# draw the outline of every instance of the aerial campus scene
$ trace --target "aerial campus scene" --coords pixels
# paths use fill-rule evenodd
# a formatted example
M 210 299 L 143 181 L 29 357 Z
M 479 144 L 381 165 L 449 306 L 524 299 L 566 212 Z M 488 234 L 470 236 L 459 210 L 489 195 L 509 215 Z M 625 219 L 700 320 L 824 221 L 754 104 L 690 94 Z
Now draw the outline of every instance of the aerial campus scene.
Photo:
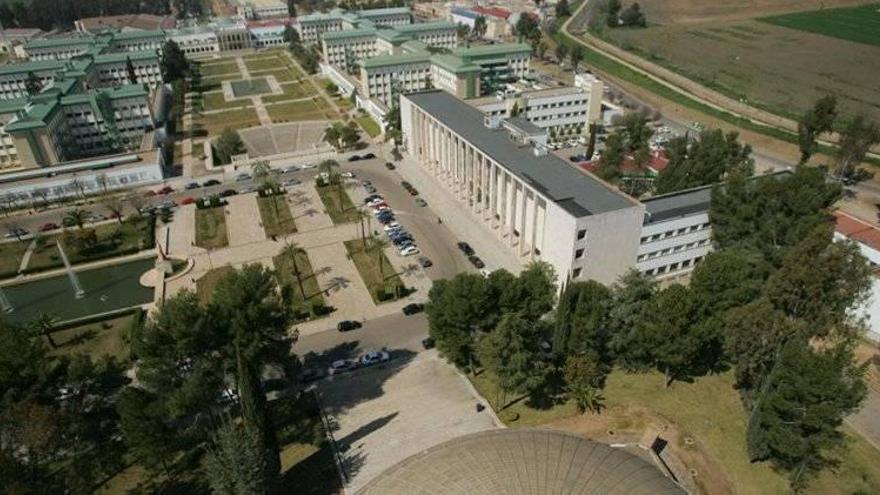
M 0 0 L 0 494 L 477 494 L 880 494 L 880 108 L 880 4 L 873 0 L 154 0 Z

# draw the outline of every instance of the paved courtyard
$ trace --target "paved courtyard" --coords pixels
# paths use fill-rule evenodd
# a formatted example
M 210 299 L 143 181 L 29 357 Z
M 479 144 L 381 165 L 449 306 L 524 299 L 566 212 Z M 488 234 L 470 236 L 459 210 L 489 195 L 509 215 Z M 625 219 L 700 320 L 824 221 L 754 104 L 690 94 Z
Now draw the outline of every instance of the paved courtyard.
M 338 428 L 333 434 L 341 451 L 348 480 L 346 490 L 353 494 L 383 471 L 410 456 L 447 440 L 466 434 L 498 428 L 502 426 L 489 407 L 478 413 L 474 407 L 479 399 L 467 380 L 438 356 L 436 350 L 415 353 L 406 350 L 392 352 L 393 360 L 383 367 L 366 368 L 322 382 L 319 387 L 323 407 Z

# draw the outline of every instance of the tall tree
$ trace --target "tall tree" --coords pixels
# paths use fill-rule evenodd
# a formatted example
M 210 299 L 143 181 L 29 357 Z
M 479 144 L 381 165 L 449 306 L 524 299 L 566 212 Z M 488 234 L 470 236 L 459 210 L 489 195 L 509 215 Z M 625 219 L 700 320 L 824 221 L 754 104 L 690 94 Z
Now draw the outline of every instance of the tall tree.
M 623 26 L 630 27 L 646 27 L 646 19 L 644 13 L 642 12 L 639 4 L 636 2 L 632 4 L 620 14 L 620 22 Z
M 582 413 L 588 411 L 600 412 L 603 406 L 604 397 L 600 394 L 609 371 L 608 366 L 602 362 L 594 353 L 573 354 L 567 358 L 563 370 L 563 375 L 566 385 L 566 391 L 570 399 L 574 401 L 578 409 Z
M 303 301 L 309 301 L 304 291 L 304 287 L 302 279 L 302 272 L 298 263 L 298 258 L 300 254 L 305 254 L 305 250 L 300 247 L 295 241 L 289 241 L 282 250 L 281 254 L 289 259 L 292 267 L 294 276 L 298 286 Z
M 478 16 L 475 20 L 472 30 L 474 34 L 477 38 L 484 38 L 487 28 L 487 19 L 483 16 Z
M 428 319 L 430 335 L 436 340 L 437 348 L 447 359 L 460 368 L 472 371 L 475 357 L 475 333 L 486 329 L 487 320 L 492 315 L 487 315 L 486 309 L 490 307 L 485 278 L 477 274 L 466 273 L 457 275 L 449 280 L 437 280 L 429 291 L 429 302 L 425 309 Z
M 570 7 L 567 0 L 559 0 L 556 4 L 555 9 L 555 13 L 557 18 L 562 18 L 567 17 L 571 15 Z
M 525 41 L 531 44 L 539 42 L 542 36 L 540 28 L 537 19 L 530 14 L 525 12 L 522 12 L 514 27 L 514 31 L 521 41 Z
M 816 350 L 803 339 L 790 340 L 782 349 L 778 362 L 769 376 L 764 390 L 758 400 L 755 413 L 750 418 L 748 436 L 749 455 L 752 460 L 768 460 L 775 466 L 788 472 L 790 485 L 796 491 L 802 490 L 817 472 L 834 463 L 832 453 L 844 446 L 845 438 L 840 429 L 844 418 L 856 410 L 866 394 L 866 387 L 863 380 L 864 368 L 855 365 L 851 344 L 845 342 L 826 349 Z
M 214 149 L 216 161 L 221 164 L 226 164 L 231 163 L 232 157 L 244 153 L 246 150 L 244 143 L 237 131 L 227 127 L 223 130 L 221 134 L 214 143 Z
M 562 357 L 574 354 L 590 353 L 608 363 L 607 354 L 607 329 L 610 307 L 611 291 L 603 285 L 594 281 L 572 283 L 565 286 L 556 309 L 553 338 L 553 349 L 555 354 Z
M 622 6 L 619 0 L 608 0 L 606 7 L 606 22 L 609 27 L 618 27 L 620 24 L 620 13 Z
M 160 398 L 154 394 L 136 387 L 127 387 L 121 392 L 116 407 L 120 420 L 120 426 L 127 445 L 135 455 L 141 465 L 154 472 L 160 472 L 170 480 L 176 479 L 175 458 L 181 446 L 178 434 L 168 425 Z
M 578 72 L 580 62 L 582 62 L 584 58 L 584 51 L 583 47 L 579 44 L 575 44 L 569 53 L 570 62 L 572 66 L 572 72 Z
M 31 322 L 31 327 L 36 335 L 40 335 L 45 337 L 51 348 L 56 349 L 58 346 L 53 337 L 52 334 L 55 330 L 55 328 L 59 321 L 58 318 L 48 313 L 41 313 L 36 319 Z
M 536 321 L 553 309 L 556 296 L 556 276 L 550 263 L 534 261 L 529 263 L 525 270 L 520 273 L 516 280 L 514 296 L 517 301 L 518 312 L 528 321 Z
M 621 174 L 620 166 L 624 158 L 625 150 L 625 137 L 623 133 L 618 131 L 609 135 L 605 144 L 605 148 L 602 152 L 599 159 L 597 173 L 601 178 L 607 181 L 615 181 Z
M 263 476 L 264 468 L 264 460 L 261 454 L 258 439 L 247 430 L 227 417 L 215 433 L 212 444 L 208 449 L 208 455 L 206 459 L 206 468 L 209 482 L 214 493 L 222 495 L 239 495 L 264 494 L 268 492 L 268 487 Z
M 510 314 L 503 317 L 496 328 L 481 338 L 479 344 L 479 358 L 484 367 L 496 376 L 499 394 L 495 402 L 498 409 L 503 409 L 508 405 L 507 398 L 508 393 L 531 393 L 542 384 L 546 376 L 546 371 L 541 360 L 538 345 L 539 336 L 534 323 L 526 320 L 517 314 Z
M 164 42 L 160 63 L 160 67 L 163 75 L 163 80 L 168 82 L 184 78 L 188 71 L 188 63 L 183 52 L 175 41 L 169 39 Z
M 624 115 L 621 125 L 626 138 L 626 149 L 630 152 L 635 152 L 642 149 L 647 149 L 651 138 L 653 134 L 653 129 L 649 126 L 647 117 L 642 112 L 631 112 Z
M 645 369 L 650 361 L 650 350 L 639 345 L 639 327 L 648 320 L 652 310 L 651 303 L 658 286 L 654 280 L 633 269 L 621 277 L 619 281 L 612 287 L 612 308 L 609 315 L 609 347 L 618 364 L 627 369 L 634 370 Z
M 859 164 L 864 160 L 866 154 L 871 147 L 880 142 L 880 128 L 876 123 L 868 121 L 861 113 L 851 120 L 840 134 L 836 159 L 836 175 L 843 177 L 853 177 Z
M 563 62 L 567 56 L 569 51 L 568 46 L 562 43 L 558 43 L 554 50 L 554 54 L 556 58 L 557 62 Z
M 43 84 L 41 80 L 33 71 L 29 71 L 25 83 L 25 91 L 29 94 L 27 95 L 33 96 L 41 92 L 43 88 Z
M 834 121 L 837 115 L 836 104 L 836 97 L 832 95 L 826 95 L 816 101 L 813 107 L 805 112 L 798 123 L 798 142 L 801 155 L 799 164 L 805 164 L 815 152 L 817 148 L 816 140 L 821 134 L 832 131 Z
M 720 129 L 702 131 L 697 141 L 689 143 L 686 137 L 672 139 L 667 147 L 669 162 L 667 166 L 659 175 L 656 182 L 656 192 L 662 194 L 718 182 L 732 174 L 739 173 L 747 176 L 752 174 L 754 163 L 749 145 L 741 145 L 738 141 L 738 134 L 734 132 L 725 135 Z

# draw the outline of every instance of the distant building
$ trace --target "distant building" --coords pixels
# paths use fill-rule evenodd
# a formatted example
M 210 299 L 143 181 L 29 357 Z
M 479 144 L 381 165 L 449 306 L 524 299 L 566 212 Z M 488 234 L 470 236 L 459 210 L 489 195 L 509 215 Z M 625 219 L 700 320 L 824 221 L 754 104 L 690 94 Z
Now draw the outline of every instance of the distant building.
M 246 19 L 265 19 L 283 17 L 287 17 L 289 14 L 287 4 L 280 0 L 232 0 L 236 8 L 236 13 Z
M 406 25 L 412 23 L 412 16 L 410 10 L 404 6 L 399 8 L 381 8 L 347 12 L 341 9 L 334 9 L 329 12 L 311 14 L 298 17 L 294 26 L 303 42 L 309 44 L 317 44 L 321 42 L 324 33 L 363 28 L 386 28 Z
M 75 29 L 79 32 L 85 34 L 98 34 L 107 31 L 153 31 L 167 29 L 171 29 L 175 27 L 176 22 L 173 16 L 161 16 L 146 14 L 130 14 L 126 15 L 103 16 L 84 18 L 78 20 L 74 22 Z
M 22 56 L 16 51 L 16 47 L 19 47 L 31 40 L 42 36 L 45 34 L 42 30 L 33 28 L 15 28 L 11 29 L 0 29 L 0 53 L 11 55 L 15 57 Z
M 485 7 L 477 6 L 472 8 L 454 7 L 449 10 L 449 20 L 454 23 L 466 26 L 470 29 L 474 29 L 477 18 L 482 17 L 486 20 L 486 30 L 482 37 L 489 39 L 494 39 L 499 40 L 508 38 L 512 35 L 513 27 L 509 21 L 511 13 L 505 9 L 498 7 Z
M 380 55 L 401 53 L 403 44 L 409 41 L 418 41 L 429 47 L 451 49 L 457 47 L 457 36 L 455 24 L 447 22 L 431 22 L 405 25 L 380 29 L 369 27 L 329 32 L 322 35 L 323 58 L 325 62 L 348 71 L 355 69 L 366 59 Z

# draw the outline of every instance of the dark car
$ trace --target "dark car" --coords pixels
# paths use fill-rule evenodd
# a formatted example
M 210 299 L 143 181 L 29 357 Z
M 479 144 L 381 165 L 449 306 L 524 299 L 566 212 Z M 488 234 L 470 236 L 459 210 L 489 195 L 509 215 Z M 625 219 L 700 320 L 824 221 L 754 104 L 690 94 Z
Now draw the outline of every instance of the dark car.
M 231 189 L 227 189 L 218 194 L 221 197 L 227 197 L 232 196 L 238 194 L 237 190 Z
M 431 260 L 427 257 L 423 256 L 418 259 L 418 261 L 423 268 L 427 268 L 432 266 L 433 264 Z
M 433 338 L 429 337 L 422 340 L 421 343 L 424 349 L 430 349 L 434 348 L 435 342 Z
M 419 313 L 424 310 L 424 305 L 419 303 L 413 303 L 403 306 L 402 311 L 404 315 L 411 315 Z
M 353 162 L 362 160 L 362 157 L 358 155 L 352 155 L 346 160 L 349 162 Z
M 418 206 L 422 207 L 426 207 L 427 206 L 427 202 L 424 199 L 420 198 L 416 198 L 415 202 Z
M 415 190 L 417 189 L 411 187 L 411 188 L 408 189 L 408 192 L 413 196 L 415 196 L 419 194 L 418 190 Z
M 58 229 L 59 227 L 56 223 L 50 222 L 42 225 L 39 229 L 39 231 L 44 232 L 46 231 Z
M 188 190 L 196 189 L 202 187 L 199 183 L 195 182 L 192 182 L 185 185 L 185 189 Z
M 299 378 L 299 382 L 304 384 L 319 380 L 325 377 L 327 373 L 324 369 L 314 368 L 310 368 L 312 369 L 307 369 L 302 372 Z
M 337 330 L 340 332 L 345 332 L 360 328 L 363 326 L 360 322 L 352 320 L 342 320 L 337 325 Z
M 376 158 L 376 155 L 372 153 L 368 153 L 364 155 L 360 158 L 365 160 L 368 159 L 372 159 Z
M 587 161 L 587 159 L 586 155 L 573 155 L 569 157 L 570 161 L 577 163 Z
M 383 225 L 390 223 L 396 219 L 393 215 L 388 215 L 386 216 L 381 216 L 376 219 Z
M 467 242 L 462 242 L 457 243 L 458 248 L 467 256 L 471 256 L 475 254 L 475 252 Z
M 204 187 L 214 186 L 222 184 L 220 183 L 222 182 L 216 179 L 211 179 L 206 181 L 201 185 Z
M 483 261 L 478 257 L 474 255 L 472 255 L 468 257 L 468 259 L 477 269 L 481 269 L 485 267 L 485 265 Z
M 389 170 L 395 170 L 396 168 L 394 164 L 390 162 L 386 162 L 385 165 L 385 167 Z
M 157 194 L 162 195 L 169 194 L 173 192 L 174 191 L 173 187 L 169 186 L 166 186 L 156 191 Z
M 401 181 L 401 186 L 408 190 L 412 188 L 412 186 L 409 182 L 405 181 Z

